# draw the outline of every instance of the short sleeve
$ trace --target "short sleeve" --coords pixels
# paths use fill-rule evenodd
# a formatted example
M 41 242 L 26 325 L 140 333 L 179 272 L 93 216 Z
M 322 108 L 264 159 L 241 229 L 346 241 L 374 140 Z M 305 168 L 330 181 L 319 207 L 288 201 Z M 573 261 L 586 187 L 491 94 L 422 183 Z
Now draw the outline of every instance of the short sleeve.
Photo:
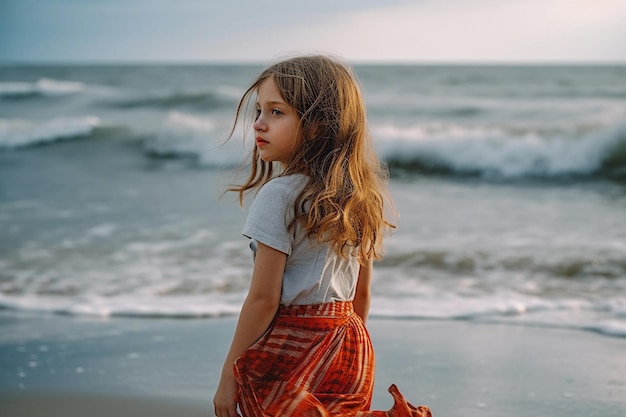
M 279 181 L 273 180 L 263 186 L 255 198 L 250 208 L 242 234 L 247 237 L 289 255 L 291 254 L 292 246 L 292 238 L 287 228 L 286 212 L 290 199 L 289 197 L 291 188 Z

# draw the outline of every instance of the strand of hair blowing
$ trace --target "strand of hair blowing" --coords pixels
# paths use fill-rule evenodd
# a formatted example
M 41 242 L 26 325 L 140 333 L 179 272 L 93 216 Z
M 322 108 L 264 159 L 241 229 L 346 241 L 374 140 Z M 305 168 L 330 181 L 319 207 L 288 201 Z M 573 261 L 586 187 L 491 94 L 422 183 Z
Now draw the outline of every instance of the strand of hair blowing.
M 305 228 L 307 236 L 320 242 L 329 242 L 340 255 L 345 257 L 356 248 L 359 261 L 363 263 L 372 258 L 377 259 L 382 256 L 382 237 L 385 230 L 394 226 L 385 219 L 385 209 L 387 171 L 376 156 L 368 132 L 365 106 L 355 77 L 345 66 L 325 56 L 303 56 L 280 62 L 266 69 L 246 92 L 239 104 L 232 135 L 244 104 L 268 76 L 273 78 L 285 101 L 297 111 L 300 117 L 294 155 L 281 175 L 300 173 L 307 175 L 308 182 L 295 200 L 293 211 L 295 215 L 288 227 L 292 230 L 298 222 Z M 241 202 L 246 191 L 258 188 L 272 177 L 272 165 L 260 160 L 255 148 L 252 156 L 251 173 L 244 185 L 232 187 L 228 191 L 238 191 Z

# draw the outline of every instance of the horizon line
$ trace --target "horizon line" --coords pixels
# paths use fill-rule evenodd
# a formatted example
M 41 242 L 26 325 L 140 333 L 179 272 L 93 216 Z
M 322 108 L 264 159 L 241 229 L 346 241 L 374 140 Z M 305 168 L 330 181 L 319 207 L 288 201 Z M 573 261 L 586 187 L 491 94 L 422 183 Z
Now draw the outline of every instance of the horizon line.
M 341 60 L 352 65 L 375 66 L 472 66 L 621 66 L 626 65 L 626 59 L 618 60 L 550 60 L 546 59 L 504 60 L 493 59 L 473 60 L 393 60 L 349 59 L 339 57 Z M 159 60 L 142 59 L 128 60 L 102 59 L 76 59 L 54 60 L 21 59 L 9 60 L 0 59 L 0 66 L 20 66 L 69 65 L 84 66 L 93 65 L 112 66 L 116 65 L 125 66 L 154 65 L 174 66 L 193 65 L 254 66 L 271 64 L 276 61 L 272 59 L 262 60 L 219 59 Z

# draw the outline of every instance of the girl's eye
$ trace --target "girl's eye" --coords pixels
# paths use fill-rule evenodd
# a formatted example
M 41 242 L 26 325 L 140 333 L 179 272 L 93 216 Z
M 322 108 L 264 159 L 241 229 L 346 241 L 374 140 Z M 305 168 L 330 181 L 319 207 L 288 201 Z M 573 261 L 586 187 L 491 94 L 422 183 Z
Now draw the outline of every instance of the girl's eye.
M 272 115 L 277 116 L 283 114 L 280 110 L 277 109 L 273 109 L 272 111 Z
M 260 115 L 261 111 L 261 110 L 257 108 L 255 112 L 256 112 L 256 118 L 258 119 Z

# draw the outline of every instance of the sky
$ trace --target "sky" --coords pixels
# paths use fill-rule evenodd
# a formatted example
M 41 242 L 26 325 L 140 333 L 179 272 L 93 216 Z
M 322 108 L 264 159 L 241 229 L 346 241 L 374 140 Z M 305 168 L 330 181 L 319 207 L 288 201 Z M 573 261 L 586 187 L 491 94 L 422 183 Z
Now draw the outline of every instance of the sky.
M 298 53 L 328 53 L 356 62 L 461 62 L 536 62 L 543 63 L 574 62 L 578 63 L 611 62 L 626 63 L 626 0 L 274 0 L 270 1 L 248 0 L 0 0 L 0 62 L 264 62 Z

